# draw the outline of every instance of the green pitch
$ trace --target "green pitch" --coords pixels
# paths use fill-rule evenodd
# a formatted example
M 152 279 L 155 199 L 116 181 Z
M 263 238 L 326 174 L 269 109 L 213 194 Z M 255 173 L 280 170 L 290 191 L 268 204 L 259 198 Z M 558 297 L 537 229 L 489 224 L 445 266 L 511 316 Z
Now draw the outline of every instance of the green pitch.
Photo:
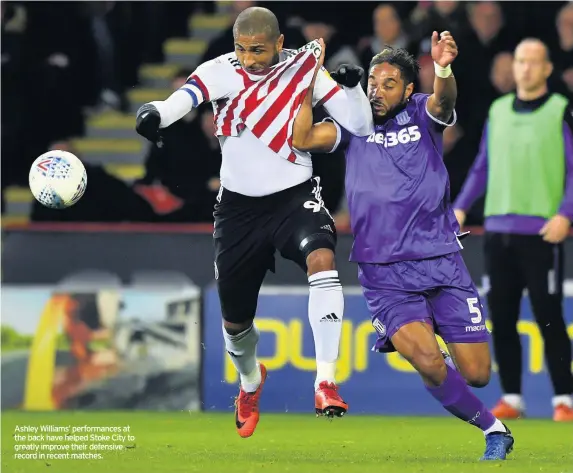
M 232 414 L 169 413 L 143 412 L 80 412 L 32 413 L 2 412 L 2 471 L 9 473 L 51 472 L 56 473 L 166 473 L 187 472 L 240 473 L 256 472 L 331 473 L 414 473 L 516 472 L 573 473 L 573 425 L 559 424 L 550 421 L 522 420 L 509 423 L 516 437 L 515 449 L 506 462 L 484 464 L 477 461 L 485 449 L 483 435 L 476 429 L 453 418 L 416 418 L 361 416 L 357 415 L 331 421 L 323 418 L 317 419 L 311 414 L 305 416 L 288 414 L 273 415 L 263 414 L 256 433 L 249 439 L 241 439 L 235 432 Z M 122 450 L 94 451 L 104 457 L 100 460 L 71 459 L 37 460 L 15 459 L 15 426 L 38 426 L 47 424 L 65 426 L 128 426 L 132 441 L 99 442 L 123 446 Z M 55 432 L 47 435 L 63 435 Z

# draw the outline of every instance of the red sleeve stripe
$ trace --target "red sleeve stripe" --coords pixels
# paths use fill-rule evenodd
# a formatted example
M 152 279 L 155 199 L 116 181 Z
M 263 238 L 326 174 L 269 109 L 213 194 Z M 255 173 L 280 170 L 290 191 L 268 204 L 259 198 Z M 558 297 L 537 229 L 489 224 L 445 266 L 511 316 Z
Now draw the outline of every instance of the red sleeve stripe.
M 327 101 L 339 91 L 342 89 L 337 85 L 331 89 L 315 106 L 316 107 L 324 105 Z
M 194 80 L 201 91 L 205 102 L 209 102 L 210 100 L 208 91 L 205 85 L 201 79 L 196 75 L 192 75 L 190 78 Z

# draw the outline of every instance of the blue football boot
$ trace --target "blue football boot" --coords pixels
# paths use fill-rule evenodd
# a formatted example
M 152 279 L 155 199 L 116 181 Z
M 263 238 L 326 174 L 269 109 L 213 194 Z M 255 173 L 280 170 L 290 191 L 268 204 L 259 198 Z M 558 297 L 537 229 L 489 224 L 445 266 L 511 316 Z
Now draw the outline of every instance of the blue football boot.
M 486 436 L 486 449 L 481 461 L 501 460 L 505 460 L 507 455 L 513 450 L 514 440 L 510 430 L 504 425 L 506 432 L 493 432 L 487 435 Z

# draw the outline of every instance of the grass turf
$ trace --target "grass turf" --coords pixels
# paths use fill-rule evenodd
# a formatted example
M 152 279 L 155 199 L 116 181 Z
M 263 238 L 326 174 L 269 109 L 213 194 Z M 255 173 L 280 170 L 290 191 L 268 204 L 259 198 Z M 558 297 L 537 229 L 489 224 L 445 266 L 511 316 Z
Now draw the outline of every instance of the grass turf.
M 484 449 L 483 435 L 477 429 L 451 418 L 352 416 L 331 421 L 310 415 L 278 414 L 263 414 L 255 435 L 249 439 L 242 439 L 236 434 L 232 414 L 172 412 L 68 412 L 40 413 L 4 411 L 2 417 L 2 470 L 8 473 L 31 473 L 35 472 L 68 473 L 84 472 L 137 473 L 211 472 L 215 473 L 282 472 L 306 473 L 324 471 L 331 473 L 375 472 L 386 473 L 459 473 L 491 471 L 507 473 L 545 472 L 550 473 L 573 473 L 573 425 L 540 420 L 519 420 L 509 424 L 516 438 L 515 449 L 506 462 L 483 463 L 478 461 Z M 130 426 L 129 434 L 135 437 L 134 441 L 119 442 L 103 441 L 99 444 L 121 443 L 129 448 L 118 451 L 84 451 L 103 455 L 102 460 L 68 459 L 15 459 L 15 425 Z M 63 444 L 72 442 L 24 442 L 17 443 Z M 49 435 L 64 435 L 53 432 Z

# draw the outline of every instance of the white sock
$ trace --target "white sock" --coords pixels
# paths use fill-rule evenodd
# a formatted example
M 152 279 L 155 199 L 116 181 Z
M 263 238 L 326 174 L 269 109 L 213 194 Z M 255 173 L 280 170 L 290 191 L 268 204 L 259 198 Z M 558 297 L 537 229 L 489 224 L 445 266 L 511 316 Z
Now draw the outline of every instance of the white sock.
M 568 407 L 573 408 L 573 397 L 570 395 L 561 395 L 557 396 L 552 397 L 552 404 L 553 408 L 555 408 L 560 405 L 564 405 Z
M 230 335 L 223 326 L 223 334 L 225 342 L 225 347 L 234 365 L 239 373 L 242 387 L 245 392 L 255 392 L 261 382 L 261 375 L 259 366 L 256 359 L 256 350 L 259 337 L 259 331 L 254 324 L 246 330 L 236 335 Z
M 317 376 L 315 382 L 315 391 L 322 381 L 335 382 L 335 373 L 341 335 L 344 306 L 344 300 L 341 285 L 338 276 L 338 271 L 332 270 L 330 271 L 323 271 L 312 275 L 308 278 L 310 287 L 308 313 L 310 324 L 313 332 L 317 365 Z
M 494 432 L 507 432 L 507 430 L 503 424 L 500 420 L 496 418 L 496 420 L 492 426 L 486 430 L 484 431 L 484 435 L 487 435 Z
M 242 388 L 245 392 L 250 393 L 255 392 L 260 385 L 262 380 L 262 377 L 260 369 L 260 365 L 258 361 L 257 361 L 254 369 L 249 373 L 245 375 L 240 374 L 240 380 Z
M 505 394 L 502 398 L 503 401 L 515 409 L 519 410 L 520 411 L 524 411 L 525 409 L 525 404 L 523 400 L 523 398 L 521 394 Z

